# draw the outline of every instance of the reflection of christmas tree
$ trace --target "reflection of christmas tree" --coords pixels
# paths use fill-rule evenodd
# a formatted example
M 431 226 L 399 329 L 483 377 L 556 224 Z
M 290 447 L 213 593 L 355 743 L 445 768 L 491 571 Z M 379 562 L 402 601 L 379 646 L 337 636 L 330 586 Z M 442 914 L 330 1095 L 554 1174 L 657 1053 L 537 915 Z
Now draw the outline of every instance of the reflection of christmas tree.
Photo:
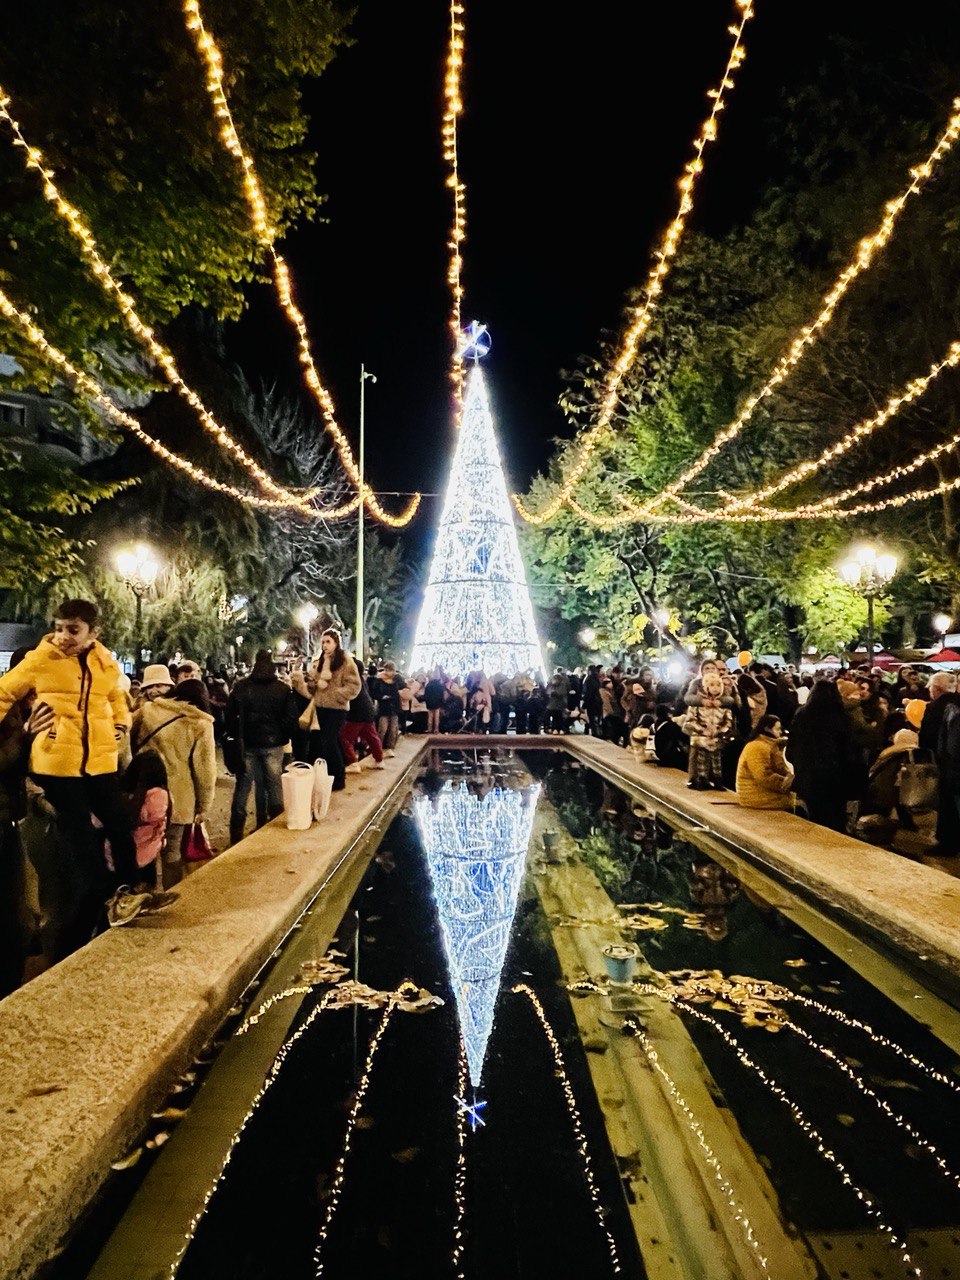
M 511 675 L 531 669 L 542 672 L 542 658 L 482 372 L 475 364 L 468 377 L 461 431 L 452 465 L 427 587 L 418 624 L 411 669 L 428 671 L 439 665 L 449 674 L 463 675 L 473 669 Z
M 455 788 L 449 781 L 435 798 L 421 797 L 415 801 L 415 811 L 437 901 L 440 925 L 473 1087 L 479 1085 L 529 843 L 539 789 L 535 784 L 518 791 L 493 789 L 480 799 L 465 786 Z

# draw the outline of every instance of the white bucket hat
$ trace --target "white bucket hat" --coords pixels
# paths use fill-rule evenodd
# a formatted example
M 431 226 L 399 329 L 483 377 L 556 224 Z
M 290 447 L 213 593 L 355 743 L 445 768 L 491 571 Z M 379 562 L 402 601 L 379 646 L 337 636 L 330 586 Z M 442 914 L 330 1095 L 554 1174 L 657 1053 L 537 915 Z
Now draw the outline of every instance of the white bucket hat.
M 158 686 L 174 687 L 174 681 L 167 666 L 162 664 L 153 664 L 146 667 L 141 684 L 142 690 Z

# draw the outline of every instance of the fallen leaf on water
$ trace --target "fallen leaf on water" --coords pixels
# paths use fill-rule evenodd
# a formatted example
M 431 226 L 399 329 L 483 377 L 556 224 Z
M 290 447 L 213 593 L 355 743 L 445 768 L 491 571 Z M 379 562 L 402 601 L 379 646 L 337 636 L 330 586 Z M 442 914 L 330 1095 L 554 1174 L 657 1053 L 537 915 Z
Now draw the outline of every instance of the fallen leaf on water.
M 837 1114 L 837 1118 L 840 1123 L 847 1127 L 853 1126 L 856 1122 L 854 1117 L 848 1114 Z
M 152 1119 L 169 1123 L 174 1123 L 185 1117 L 188 1113 L 189 1108 L 178 1108 L 170 1106 L 161 1111 L 152 1114 Z
M 356 1128 L 364 1130 L 369 1130 L 374 1126 L 375 1122 L 371 1116 L 367 1115 L 362 1115 L 356 1120 L 355 1125 Z
M 873 1083 L 882 1087 L 904 1089 L 909 1089 L 918 1092 L 922 1091 L 916 1084 L 902 1080 L 888 1078 L 878 1075 L 870 1075 L 869 1079 Z
M 844 1059 L 845 1063 L 853 1068 L 862 1068 L 863 1064 L 861 1061 L 853 1057 L 845 1057 Z
M 923 1157 L 924 1153 L 923 1149 L 917 1143 L 909 1143 L 905 1145 L 904 1150 L 908 1157 L 912 1159 L 920 1159 Z
M 171 1135 L 168 1131 L 161 1131 L 145 1143 L 146 1147 L 152 1150 L 157 1149 L 165 1144 L 169 1139 Z
M 832 985 L 818 985 L 818 990 L 825 993 L 838 996 L 842 994 L 841 990 L 839 987 Z
M 796 968 L 807 967 L 809 963 L 807 960 L 801 958 L 799 959 L 788 959 L 783 962 L 785 967 Z
M 394 855 L 389 851 L 383 851 L 375 857 L 374 861 L 384 870 L 388 872 L 395 870 L 395 862 Z
M 421 1149 L 418 1147 L 410 1147 L 397 1152 L 392 1153 L 392 1159 L 400 1163 L 405 1164 L 409 1163 L 415 1159 L 419 1154 Z
M 110 1166 L 112 1170 L 121 1171 L 131 1168 L 138 1162 L 143 1153 L 143 1147 L 137 1147 L 126 1156 L 119 1160 L 114 1162 Z

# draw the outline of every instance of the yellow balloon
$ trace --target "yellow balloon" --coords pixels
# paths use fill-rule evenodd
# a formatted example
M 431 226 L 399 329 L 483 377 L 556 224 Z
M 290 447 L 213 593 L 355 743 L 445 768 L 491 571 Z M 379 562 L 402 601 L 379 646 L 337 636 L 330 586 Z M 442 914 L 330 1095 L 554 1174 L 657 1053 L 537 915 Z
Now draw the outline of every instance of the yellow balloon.
M 752 661 L 752 655 L 750 651 L 744 650 L 739 652 L 737 657 L 738 665 L 742 668 L 749 666 Z

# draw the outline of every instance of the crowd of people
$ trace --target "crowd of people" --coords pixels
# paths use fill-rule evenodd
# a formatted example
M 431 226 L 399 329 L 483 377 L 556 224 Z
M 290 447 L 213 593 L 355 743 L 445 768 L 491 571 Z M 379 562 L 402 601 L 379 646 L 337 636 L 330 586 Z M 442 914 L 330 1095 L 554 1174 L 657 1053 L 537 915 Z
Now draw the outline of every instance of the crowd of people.
M 282 773 L 288 761 L 324 762 L 336 792 L 365 767 L 384 769 L 402 733 L 590 734 L 687 773 L 690 789 L 732 790 L 741 806 L 762 809 L 796 809 L 818 824 L 890 845 L 896 831 L 917 833 L 922 851 L 949 857 L 960 855 L 960 695 L 954 674 L 938 672 L 928 684 L 908 665 L 892 677 L 874 668 L 813 676 L 754 662 L 732 672 L 721 660 L 704 661 L 695 675 L 679 682 L 661 680 L 649 665 L 631 673 L 616 666 L 511 676 L 473 671 L 463 681 L 438 669 L 405 677 L 391 661 L 365 666 L 345 650 L 335 628 L 324 631 L 315 660 L 276 661 L 269 650 L 259 651 L 251 669 L 206 671 L 193 660 L 150 664 L 135 680 L 125 676 L 100 638 L 96 605 L 72 599 L 59 608 L 51 631 L 35 648 L 14 653 L 0 692 L 0 997 L 21 983 L 26 947 L 39 940 L 44 965 L 56 962 L 104 929 L 169 906 L 187 862 L 211 856 L 203 825 L 214 803 L 221 758 L 234 779 L 229 825 L 231 844 L 244 838 L 252 793 L 257 827 L 283 812 Z M 32 875 L 37 906 L 30 917 L 24 882 Z

